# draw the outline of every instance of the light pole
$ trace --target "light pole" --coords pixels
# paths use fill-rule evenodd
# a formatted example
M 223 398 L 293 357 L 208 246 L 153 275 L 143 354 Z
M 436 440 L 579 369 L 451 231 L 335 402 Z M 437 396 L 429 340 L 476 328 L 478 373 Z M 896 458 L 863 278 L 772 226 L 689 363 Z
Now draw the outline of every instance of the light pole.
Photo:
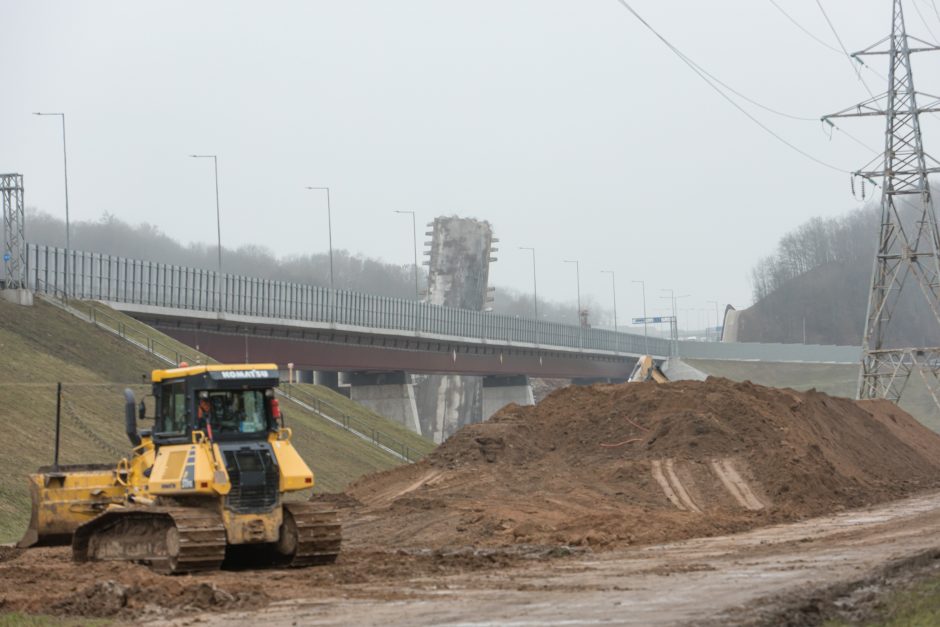
M 648 340 L 648 331 L 647 312 L 646 305 L 645 284 L 645 280 L 632 280 L 631 283 L 640 283 L 642 290 L 643 313 L 644 323 L 644 339 L 645 353 L 649 355 Z
M 670 296 L 668 297 L 671 304 L 672 320 L 670 326 L 670 334 L 672 342 L 672 352 L 674 357 L 677 353 L 678 329 L 678 324 L 676 314 L 676 301 L 674 291 L 673 289 L 667 289 L 663 288 L 661 292 L 669 292 Z M 660 298 L 666 298 L 664 295 Z
M 519 247 L 520 250 L 527 250 L 531 252 L 532 258 L 533 286 L 533 297 L 534 315 L 537 322 L 538 320 L 537 288 L 536 272 L 535 249 L 534 247 Z
M 221 233 L 221 219 L 219 194 L 218 171 L 218 160 L 217 155 L 203 155 L 191 154 L 190 158 L 209 158 L 213 159 L 214 167 L 216 204 L 217 212 L 217 235 L 218 257 L 218 269 L 220 276 L 222 273 L 222 256 Z
M 64 295 L 66 300 L 68 299 L 68 285 L 70 242 L 70 225 L 69 208 L 68 185 L 67 160 L 66 139 L 65 113 L 61 112 L 56 113 L 42 112 L 35 112 L 34 115 L 39 116 L 59 116 L 61 119 L 63 151 L 64 182 L 66 236 L 64 272 L 65 274 L 63 288 Z
M 330 194 L 330 187 L 317 187 L 307 186 L 306 189 L 309 190 L 325 191 L 327 200 L 328 224 L 329 259 L 330 261 L 330 288 L 334 289 L 334 275 L 333 252 L 332 240 L 331 217 Z
M 417 242 L 416 229 L 416 219 L 414 211 L 400 210 L 395 210 L 395 213 L 400 214 L 410 214 L 412 218 L 413 228 L 414 267 L 414 272 L 416 296 L 416 300 L 420 300 L 418 268 Z
M 614 271 L 610 270 L 602 270 L 601 273 L 610 274 L 612 283 L 613 304 L 614 312 L 614 330 L 616 333 L 618 329 L 617 316 L 617 303 L 616 292 L 615 275 Z
M 714 341 L 719 341 L 719 333 L 718 329 L 722 326 L 720 319 L 719 309 L 719 305 L 718 301 L 710 300 L 706 302 L 709 304 L 714 304 L 715 308 L 716 320 L 715 330 L 716 336 L 716 340 Z
M 577 293 L 577 321 L 580 329 L 581 325 L 582 327 L 581 316 L 580 282 L 579 260 L 564 260 L 564 263 L 570 263 L 575 265 L 576 271 Z
M 670 296 L 668 297 L 671 301 L 672 321 L 671 327 L 673 343 L 673 350 L 674 356 L 678 357 L 678 329 L 677 306 L 677 300 L 681 298 L 685 298 L 689 296 L 688 294 L 676 296 L 673 289 L 661 289 L 662 292 L 669 292 Z M 661 298 L 667 298 L 665 295 Z

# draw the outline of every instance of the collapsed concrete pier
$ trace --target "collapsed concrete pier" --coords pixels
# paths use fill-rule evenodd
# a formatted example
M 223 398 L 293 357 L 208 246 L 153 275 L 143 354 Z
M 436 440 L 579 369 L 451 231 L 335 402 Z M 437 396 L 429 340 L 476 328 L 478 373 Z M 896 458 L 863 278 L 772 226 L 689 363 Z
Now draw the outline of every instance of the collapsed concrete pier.
M 452 216 L 436 218 L 429 226 L 427 249 L 428 281 L 427 302 L 438 305 L 480 311 L 485 311 L 488 302 L 492 301 L 493 289 L 488 286 L 490 263 L 496 261 L 497 241 L 489 222 Z M 482 377 L 447 375 L 429 375 L 417 381 L 415 390 L 422 433 L 440 443 L 463 425 L 482 421 L 507 403 L 499 400 L 510 393 L 502 388 L 495 396 L 487 391 Z M 524 404 L 532 404 L 531 387 L 527 395 L 518 392 L 510 400 Z

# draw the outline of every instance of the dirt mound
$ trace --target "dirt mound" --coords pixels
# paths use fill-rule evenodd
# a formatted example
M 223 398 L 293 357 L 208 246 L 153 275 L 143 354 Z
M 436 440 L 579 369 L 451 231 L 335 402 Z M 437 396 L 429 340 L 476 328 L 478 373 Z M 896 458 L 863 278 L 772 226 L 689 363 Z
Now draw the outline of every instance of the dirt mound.
M 253 609 L 267 604 L 268 598 L 263 592 L 257 591 L 231 593 L 210 582 L 179 581 L 153 578 L 160 585 L 125 585 L 113 580 L 98 582 L 51 605 L 49 609 L 55 614 L 77 616 L 124 618 L 161 617 L 179 610 L 191 611 L 196 610 L 231 611 L 238 609 Z
M 0 547 L 0 563 L 7 562 L 11 561 L 19 557 L 23 552 L 23 550 L 12 546 L 4 545 Z
M 241 573 L 210 573 L 214 578 L 202 574 L 197 578 L 190 576 L 162 576 L 141 565 L 112 562 L 73 563 L 70 547 L 41 547 L 18 552 L 18 558 L 0 561 L 0 611 L 4 611 L 98 618 L 111 618 L 123 621 L 169 618 L 200 611 L 228 611 L 254 609 L 267 605 L 271 601 L 270 580 L 278 574 L 271 573 L 259 578 L 246 577 Z
M 655 383 L 571 387 L 556 391 L 534 407 L 508 406 L 486 423 L 466 426 L 420 463 L 364 478 L 347 489 L 347 495 L 362 503 L 346 525 L 352 543 L 429 547 L 534 544 L 612 546 L 730 532 L 769 523 L 782 522 L 897 498 L 940 484 L 940 437 L 888 402 L 856 402 L 811 391 L 806 393 L 711 378 L 704 382 Z

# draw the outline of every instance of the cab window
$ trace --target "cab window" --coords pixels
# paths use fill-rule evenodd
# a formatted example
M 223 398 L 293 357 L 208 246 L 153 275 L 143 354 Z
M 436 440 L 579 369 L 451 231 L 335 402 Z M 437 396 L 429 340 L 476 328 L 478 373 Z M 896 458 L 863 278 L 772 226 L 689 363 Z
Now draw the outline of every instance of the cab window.
M 262 433 L 268 430 L 268 412 L 264 392 L 260 390 L 214 390 L 201 392 L 197 416 L 197 428 L 201 428 L 206 417 L 208 416 L 214 435 L 235 434 L 253 434 Z
M 163 384 L 161 392 L 161 410 L 156 432 L 166 434 L 185 434 L 187 425 L 185 387 L 184 382 Z

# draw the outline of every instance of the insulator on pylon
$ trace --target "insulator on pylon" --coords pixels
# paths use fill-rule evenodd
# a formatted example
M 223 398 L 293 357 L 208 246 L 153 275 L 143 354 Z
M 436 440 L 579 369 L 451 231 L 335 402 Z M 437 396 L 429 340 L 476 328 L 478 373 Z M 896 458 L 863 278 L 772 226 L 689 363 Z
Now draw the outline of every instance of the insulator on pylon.
M 855 175 L 850 174 L 850 185 L 853 198 L 857 198 L 854 182 Z
M 861 181 L 861 195 L 863 202 L 866 198 L 866 193 L 865 180 L 864 177 Z

